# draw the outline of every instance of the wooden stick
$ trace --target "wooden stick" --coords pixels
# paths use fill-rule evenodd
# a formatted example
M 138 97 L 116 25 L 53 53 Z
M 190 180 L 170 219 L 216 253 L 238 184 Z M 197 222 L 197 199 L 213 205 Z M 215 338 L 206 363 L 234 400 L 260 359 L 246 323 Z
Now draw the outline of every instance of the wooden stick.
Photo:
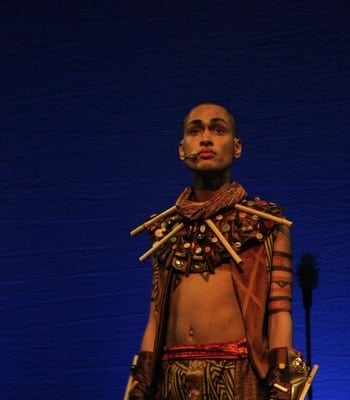
M 272 385 L 280 391 L 286 393 L 288 393 L 288 389 L 281 385 L 277 383 L 275 383 Z
M 174 213 L 176 209 L 176 207 L 175 205 L 157 215 L 153 218 L 145 222 L 136 228 L 131 231 L 130 234 L 131 236 L 135 236 L 137 234 L 141 232 L 149 226 L 160 219 Z
M 319 368 L 319 365 L 315 364 L 310 372 L 308 376 L 305 384 L 300 395 L 297 400 L 304 400 L 309 390 L 317 372 Z
M 133 381 L 132 373 L 130 373 L 126 387 L 124 395 L 123 400 L 128 400 L 130 391 L 137 385 L 138 381 Z M 131 369 L 132 372 L 135 367 L 136 367 L 138 358 L 138 355 L 134 355 L 132 362 Z
M 293 222 L 282 217 L 278 217 L 271 214 L 260 211 L 250 207 L 244 206 L 240 204 L 236 204 L 235 207 L 237 210 L 244 211 L 251 214 L 259 216 L 265 219 L 271 220 L 278 223 L 291 227 L 293 223 Z
M 214 222 L 209 219 L 205 219 L 205 221 L 226 249 L 238 265 L 242 263 L 242 260 L 231 246 L 229 243 L 216 226 Z
M 181 223 L 177 225 L 175 225 L 175 226 L 171 232 L 170 232 L 159 241 L 154 244 L 150 249 L 141 256 L 139 257 L 139 261 L 143 261 L 155 251 L 160 247 L 173 236 L 182 229 L 183 229 L 184 225 L 185 224 Z

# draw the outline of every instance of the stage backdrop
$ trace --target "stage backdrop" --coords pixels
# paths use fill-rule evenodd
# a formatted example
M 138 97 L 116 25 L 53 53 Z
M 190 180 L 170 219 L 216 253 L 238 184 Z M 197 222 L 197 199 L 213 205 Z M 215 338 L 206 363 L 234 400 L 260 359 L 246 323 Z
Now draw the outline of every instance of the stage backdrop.
M 350 385 L 349 314 L 350 300 L 349 243 L 349 124 L 350 120 L 349 71 L 349 2 L 340 0 L 311 2 L 297 1 L 77 1 L 3 0 L 0 5 L 1 25 L 0 241 L 1 257 L 0 292 L 0 399 L 5 400 L 63 399 L 68 400 L 118 400 L 122 398 L 132 356 L 138 349 L 148 310 L 151 270 L 149 262 L 139 263 L 137 257 L 150 247 L 145 234 L 130 239 L 129 231 L 151 215 L 171 206 L 183 186 L 191 184 L 191 177 L 177 157 L 177 146 L 181 133 L 181 119 L 189 108 L 198 102 L 209 100 L 224 103 L 236 113 L 245 153 L 232 170 L 233 178 L 245 185 L 251 196 L 258 196 L 282 204 L 288 218 L 293 220 L 294 266 L 295 272 L 303 255 L 309 252 L 315 259 L 319 273 L 319 282 L 313 293 L 311 316 L 312 361 L 321 364 L 313 392 L 315 400 L 347 399 Z M 305 352 L 305 326 L 301 292 L 295 275 L 293 311 L 295 346 Z

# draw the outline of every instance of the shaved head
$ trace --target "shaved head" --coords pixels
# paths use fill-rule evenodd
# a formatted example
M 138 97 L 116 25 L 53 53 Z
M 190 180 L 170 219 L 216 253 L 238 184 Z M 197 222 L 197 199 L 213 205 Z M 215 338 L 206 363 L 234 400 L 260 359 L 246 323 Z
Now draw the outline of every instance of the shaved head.
M 236 137 L 237 131 L 237 124 L 236 119 L 233 113 L 226 107 L 220 104 L 213 102 L 205 102 L 198 104 L 190 109 L 186 115 L 183 122 L 183 127 L 185 127 L 188 122 L 188 120 L 192 111 L 196 109 L 198 107 L 205 105 L 211 105 L 222 108 L 226 113 L 228 118 L 228 120 L 232 129 L 232 134 L 233 132 L 234 137 Z

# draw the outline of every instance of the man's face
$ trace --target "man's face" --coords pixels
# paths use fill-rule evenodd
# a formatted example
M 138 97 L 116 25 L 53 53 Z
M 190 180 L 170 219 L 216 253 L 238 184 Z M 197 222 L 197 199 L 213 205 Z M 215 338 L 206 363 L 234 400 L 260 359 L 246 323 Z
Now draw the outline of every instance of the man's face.
M 202 104 L 191 110 L 186 119 L 184 125 L 184 135 L 179 147 L 179 154 L 181 159 L 185 161 L 188 167 L 195 172 L 224 171 L 228 170 L 232 164 L 234 157 L 239 157 L 241 152 L 241 143 L 235 136 L 230 116 L 225 109 L 219 106 L 211 104 Z

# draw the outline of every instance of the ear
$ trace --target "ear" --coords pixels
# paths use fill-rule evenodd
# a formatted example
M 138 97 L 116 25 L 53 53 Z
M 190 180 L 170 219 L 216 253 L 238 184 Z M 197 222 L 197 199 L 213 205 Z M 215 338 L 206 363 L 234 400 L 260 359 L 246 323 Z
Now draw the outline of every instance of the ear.
M 185 154 L 183 145 L 183 141 L 182 139 L 179 143 L 178 151 L 180 160 L 183 161 L 185 160 Z
M 234 138 L 234 157 L 239 159 L 242 153 L 242 144 L 241 139 L 237 138 Z

